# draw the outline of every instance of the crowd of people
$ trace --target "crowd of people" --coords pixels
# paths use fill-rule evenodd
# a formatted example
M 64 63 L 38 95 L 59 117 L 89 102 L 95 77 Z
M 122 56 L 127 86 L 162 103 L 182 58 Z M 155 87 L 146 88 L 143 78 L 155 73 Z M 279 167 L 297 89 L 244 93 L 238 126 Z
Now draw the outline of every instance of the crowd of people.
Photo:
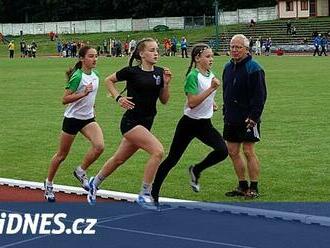
M 78 61 L 73 68 L 67 71 L 68 80 L 62 101 L 66 105 L 60 138 L 59 148 L 51 160 L 47 177 L 44 182 L 45 188 L 44 196 L 48 202 L 54 202 L 56 198 L 53 188 L 53 182 L 60 164 L 66 159 L 76 135 L 81 132 L 92 145 L 79 165 L 74 169 L 73 174 L 88 193 L 87 200 L 92 205 L 96 203 L 96 194 L 103 181 L 108 177 L 140 149 L 148 153 L 149 158 L 146 164 L 137 203 L 148 209 L 159 209 L 159 198 L 162 185 L 169 172 L 178 162 L 191 141 L 196 138 L 213 149 L 198 163 L 188 162 L 189 182 L 191 189 L 197 194 L 201 189 L 199 180 L 203 171 L 218 164 L 229 156 L 232 162 L 237 178 L 237 188 L 224 194 L 229 197 L 244 197 L 250 200 L 259 197 L 258 183 L 260 166 L 255 150 L 255 145 L 260 139 L 261 117 L 267 96 L 264 70 L 252 57 L 249 52 L 249 40 L 243 35 L 239 34 L 232 37 L 230 44 L 231 59 L 226 65 L 222 73 L 222 78 L 218 79 L 213 72 L 214 54 L 210 45 L 202 43 L 195 45 L 191 51 L 190 62 L 186 75 L 183 95 L 187 98 L 183 110 L 183 115 L 178 122 L 168 156 L 163 160 L 165 148 L 151 130 L 157 114 L 157 100 L 166 105 L 170 98 L 170 84 L 172 76 L 170 69 L 156 65 L 160 56 L 157 41 L 149 37 L 138 42 L 131 54 L 128 66 L 110 74 L 105 80 L 108 92 L 118 104 L 118 106 L 126 110 L 121 119 L 120 130 L 122 134 L 122 140 L 116 151 L 106 162 L 98 173 L 88 179 L 86 170 L 103 153 L 104 143 L 102 131 L 95 118 L 95 100 L 99 83 L 99 74 L 96 70 L 97 58 L 97 50 L 87 45 L 80 48 L 78 55 Z M 216 90 L 222 89 L 223 99 L 223 114 L 224 122 L 223 135 L 212 125 L 211 118 L 219 108 L 215 101 Z M 116 88 L 117 82 L 126 82 L 126 96 Z
M 187 52 L 188 46 L 188 42 L 185 36 L 182 37 L 180 41 L 179 42 L 175 36 L 170 39 L 169 38 L 165 38 L 163 42 L 164 51 L 164 55 L 167 56 L 176 56 L 177 51 L 180 50 L 181 50 L 181 57 L 184 58 L 188 58 L 188 54 Z
M 20 57 L 23 58 L 35 58 L 37 53 L 37 43 L 33 40 L 29 45 L 25 40 L 21 40 L 20 43 Z M 15 55 L 15 44 L 14 40 L 11 40 L 8 45 L 9 57 L 9 58 L 13 59 Z
M 256 40 L 255 41 L 253 37 L 249 37 L 249 52 L 252 56 L 254 54 L 259 56 L 263 54 L 267 56 L 269 56 L 271 53 L 272 41 L 271 37 L 266 38 L 268 39 L 263 39 L 260 37 L 256 38 Z
M 318 34 L 313 33 L 313 43 L 314 49 L 313 56 L 318 55 L 318 56 L 322 56 L 323 53 L 325 57 L 326 56 L 327 56 L 328 47 L 328 43 L 329 43 L 327 35 L 325 34 L 321 35 L 323 34 L 317 33 Z

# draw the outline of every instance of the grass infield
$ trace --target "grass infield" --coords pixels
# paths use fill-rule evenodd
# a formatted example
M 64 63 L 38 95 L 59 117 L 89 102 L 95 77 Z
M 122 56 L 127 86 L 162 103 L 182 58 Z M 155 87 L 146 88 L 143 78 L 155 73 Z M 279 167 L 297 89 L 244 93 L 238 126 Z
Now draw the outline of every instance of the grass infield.
M 255 147 L 261 163 L 260 191 L 262 195 L 257 201 L 329 201 L 330 193 L 327 187 L 330 183 L 329 170 L 330 154 L 329 136 L 330 127 L 328 123 L 330 94 L 329 87 L 329 76 L 330 60 L 326 57 L 257 57 L 266 72 L 268 95 L 261 128 L 262 141 Z M 48 58 L 44 57 L 35 59 L 13 59 L 2 58 L 0 62 L 0 112 L 1 116 L 0 131 L 0 177 L 36 181 L 44 181 L 50 161 L 57 148 L 62 123 L 64 107 L 61 103 L 65 81 L 64 71 L 76 61 L 72 59 Z M 211 149 L 194 140 L 178 164 L 171 172 L 163 185 L 162 196 L 207 201 L 239 201 L 239 199 L 229 199 L 224 196 L 225 192 L 236 186 L 236 180 L 233 168 L 229 159 L 205 171 L 201 178 L 201 192 L 197 194 L 191 191 L 188 181 L 188 165 L 200 161 Z M 108 98 L 103 81 L 106 76 L 127 64 L 127 58 L 99 58 L 98 69 L 101 75 L 101 82 L 96 102 L 97 119 L 103 130 L 105 139 L 106 149 L 97 162 L 90 167 L 88 175 L 94 175 L 117 148 L 121 138 L 119 123 L 123 112 L 112 98 Z M 190 62 L 188 59 L 162 57 L 158 65 L 170 67 L 174 76 L 171 85 L 171 100 L 166 106 L 158 104 L 158 113 L 153 128 L 153 133 L 159 138 L 167 152 L 169 148 L 177 122 L 182 115 L 185 98 L 183 91 L 184 75 Z M 134 193 L 139 191 L 145 163 L 148 157 L 145 152 L 138 152 L 101 185 L 103 189 Z M 78 185 L 72 174 L 73 169 L 81 160 L 90 144 L 79 134 L 68 157 L 61 167 L 55 179 L 55 183 L 69 185 Z M 216 57 L 213 70 L 219 77 L 229 57 Z M 220 110 L 213 116 L 213 124 L 222 132 L 222 114 Z M 222 91 L 220 89 L 216 95 L 217 104 L 222 105 Z

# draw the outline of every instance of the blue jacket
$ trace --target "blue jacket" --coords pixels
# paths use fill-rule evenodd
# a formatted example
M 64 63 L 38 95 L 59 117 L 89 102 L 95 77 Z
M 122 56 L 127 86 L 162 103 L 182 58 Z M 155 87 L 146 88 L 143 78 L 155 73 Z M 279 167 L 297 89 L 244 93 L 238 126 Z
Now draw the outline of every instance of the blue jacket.
M 247 118 L 250 118 L 256 122 L 260 122 L 260 118 L 267 98 L 267 94 L 264 71 L 256 61 L 255 62 L 249 54 L 248 57 L 236 64 L 232 60 L 226 64 L 222 75 L 223 85 L 223 106 L 224 122 L 232 124 L 243 124 Z
M 326 37 L 324 37 L 321 39 L 321 43 L 320 41 L 321 46 L 325 46 L 324 47 L 328 45 L 328 41 Z
M 321 38 L 322 37 L 318 36 L 314 38 L 313 43 L 314 46 L 317 47 L 321 45 Z

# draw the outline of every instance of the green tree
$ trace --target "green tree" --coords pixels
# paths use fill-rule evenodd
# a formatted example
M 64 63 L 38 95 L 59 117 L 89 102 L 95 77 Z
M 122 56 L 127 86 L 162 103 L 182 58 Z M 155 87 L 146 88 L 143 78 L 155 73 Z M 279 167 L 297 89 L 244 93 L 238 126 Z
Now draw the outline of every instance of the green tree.
M 214 0 L 180 0 L 182 1 L 172 0 L 165 1 L 157 0 L 96 0 L 92 1 L 88 0 L 81 0 L 77 1 L 67 0 L 0 0 L 0 22 L 5 23 L 32 22 L 61 21 L 97 19 L 132 18 L 160 17 L 162 16 L 189 16 L 214 15 L 214 10 L 213 6 Z M 220 9 L 227 11 L 245 8 L 255 8 L 261 6 L 275 6 L 276 0 L 218 0 Z

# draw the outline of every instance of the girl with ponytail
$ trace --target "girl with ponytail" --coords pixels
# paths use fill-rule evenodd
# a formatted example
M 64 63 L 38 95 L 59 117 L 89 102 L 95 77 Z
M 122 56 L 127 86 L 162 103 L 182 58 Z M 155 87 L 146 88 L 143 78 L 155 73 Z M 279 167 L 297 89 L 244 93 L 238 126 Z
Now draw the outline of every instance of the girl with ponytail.
M 60 136 L 60 142 L 58 150 L 53 157 L 50 164 L 47 178 L 44 183 L 45 189 L 44 196 L 47 201 L 51 202 L 55 202 L 55 195 L 53 191 L 53 180 L 60 165 L 66 158 L 70 150 L 72 144 L 78 132 L 82 133 L 91 143 L 91 147 L 85 156 L 81 164 L 74 170 L 73 174 L 79 181 L 85 190 L 89 190 L 88 180 L 86 174 L 87 169 L 101 154 L 104 148 L 104 144 L 102 131 L 95 119 L 95 113 L 94 108 L 97 91 L 99 83 L 99 75 L 96 70 L 97 54 L 96 50 L 88 46 L 83 46 L 79 52 L 79 60 L 74 67 L 69 69 L 66 73 L 68 80 L 62 101 L 67 106 L 64 113 L 64 118 L 62 128 L 62 132 Z
M 171 72 L 167 69 L 156 66 L 159 57 L 158 46 L 155 40 L 150 38 L 139 41 L 129 61 L 129 65 L 107 77 L 105 81 L 108 90 L 119 106 L 127 110 L 122 117 L 120 128 L 123 137 L 117 150 L 113 156 L 105 163 L 103 167 L 95 177 L 90 179 L 90 190 L 87 199 L 90 204 L 95 204 L 96 198 L 96 190 L 105 178 L 112 174 L 115 170 L 133 155 L 137 150 L 141 149 L 145 151 L 150 155 L 146 165 L 140 193 L 137 201 L 143 208 L 156 209 L 151 194 L 151 186 L 156 172 L 163 157 L 164 151 L 162 144 L 150 131 L 157 112 L 156 107 L 156 103 L 158 98 L 162 104 L 166 104 L 169 99 L 169 85 L 171 78 Z M 127 92 L 127 96 L 123 96 L 117 91 L 116 84 L 119 81 L 126 81 Z M 135 60 L 138 65 L 132 65 Z
M 213 63 L 213 53 L 211 48 L 205 44 L 198 44 L 193 47 L 191 54 L 191 62 L 187 71 L 184 89 L 187 99 L 184 109 L 184 115 L 178 122 L 168 156 L 160 165 L 155 178 L 152 188 L 152 196 L 157 204 L 160 190 L 162 184 L 169 172 L 178 162 L 191 141 L 196 138 L 213 149 L 202 161 L 194 165 L 190 164 L 188 171 L 190 176 L 190 186 L 194 192 L 199 192 L 200 186 L 198 181 L 202 171 L 222 161 L 227 157 L 228 153 L 226 145 L 221 135 L 213 126 L 211 122 L 211 118 L 216 107 L 214 100 L 217 88 L 220 86 L 220 82 L 211 71 L 211 67 Z

